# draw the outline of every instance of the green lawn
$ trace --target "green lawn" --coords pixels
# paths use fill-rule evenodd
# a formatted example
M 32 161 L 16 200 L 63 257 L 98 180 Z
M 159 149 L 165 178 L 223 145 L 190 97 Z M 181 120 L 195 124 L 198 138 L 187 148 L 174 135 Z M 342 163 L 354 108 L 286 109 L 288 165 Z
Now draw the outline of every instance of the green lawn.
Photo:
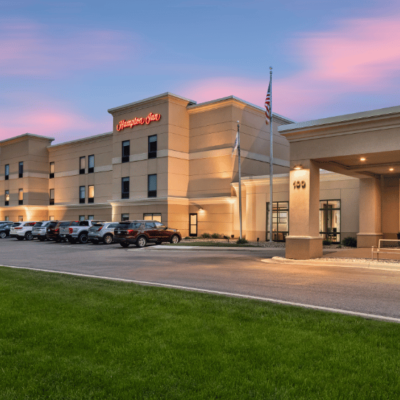
M 0 399 L 275 399 L 400 399 L 400 325 L 253 301 L 123 283 L 11 269 L 0 267 Z

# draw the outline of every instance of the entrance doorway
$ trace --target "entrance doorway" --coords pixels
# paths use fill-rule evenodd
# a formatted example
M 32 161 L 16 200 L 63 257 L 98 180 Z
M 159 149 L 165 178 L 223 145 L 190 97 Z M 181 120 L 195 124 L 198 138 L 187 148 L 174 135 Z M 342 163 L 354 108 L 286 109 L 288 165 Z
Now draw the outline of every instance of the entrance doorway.
M 282 202 L 273 202 L 272 223 L 273 223 L 272 236 L 272 240 L 275 241 L 284 242 L 286 237 L 289 232 L 289 203 L 286 201 Z M 266 239 L 268 242 L 269 238 L 269 220 L 270 204 L 268 201 L 267 206 L 267 224 L 266 233 L 267 231 Z
M 189 216 L 189 235 L 192 236 L 197 236 L 198 232 L 198 226 L 197 213 L 191 213 Z

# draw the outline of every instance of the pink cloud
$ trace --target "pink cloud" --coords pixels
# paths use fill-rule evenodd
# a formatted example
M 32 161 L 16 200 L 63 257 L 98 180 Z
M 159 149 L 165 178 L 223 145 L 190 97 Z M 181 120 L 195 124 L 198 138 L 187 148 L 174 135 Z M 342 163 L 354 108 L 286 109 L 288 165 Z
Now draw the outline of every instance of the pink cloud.
M 349 20 L 340 24 L 334 29 L 323 32 L 304 34 L 292 42 L 293 49 L 292 53 L 297 54 L 299 61 L 303 66 L 298 73 L 282 78 L 276 76 L 276 70 L 273 85 L 273 105 L 275 111 L 291 118 L 302 120 L 311 108 L 320 109 L 341 101 L 341 97 L 347 93 L 373 93 L 392 92 L 400 89 L 399 78 L 400 52 L 400 17 L 364 19 Z M 268 81 L 268 75 L 263 79 L 251 79 L 239 77 L 216 77 L 197 81 L 181 89 L 183 94 L 200 102 L 230 95 L 234 95 L 263 107 Z
M 116 31 L 104 30 L 85 31 L 73 32 L 67 37 L 51 35 L 40 25 L 25 21 L 18 20 L 10 23 L 2 21 L 0 25 L 0 75 L 47 76 L 57 76 L 66 72 L 108 66 L 115 66 L 115 61 L 120 61 L 137 54 L 139 44 L 137 40 L 134 45 L 128 45 L 125 34 Z

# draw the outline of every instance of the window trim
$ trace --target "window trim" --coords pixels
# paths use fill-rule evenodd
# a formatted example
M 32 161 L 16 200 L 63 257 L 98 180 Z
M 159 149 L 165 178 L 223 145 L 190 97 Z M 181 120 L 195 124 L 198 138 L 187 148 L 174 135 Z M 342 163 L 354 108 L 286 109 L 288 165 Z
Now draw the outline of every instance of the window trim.
M 55 189 L 53 188 L 52 187 L 49 191 L 49 205 L 54 205 L 55 203 L 55 199 L 54 201 L 55 195 Z M 52 198 L 51 194 L 53 190 L 53 196 Z
M 88 158 L 88 173 L 94 173 L 95 157 L 95 155 L 93 154 L 91 155 L 89 155 Z M 93 157 L 93 167 L 90 167 L 90 158 Z
M 51 171 L 52 168 L 51 168 L 53 165 L 53 171 L 55 168 L 55 162 L 50 162 L 50 166 L 49 179 L 53 179 L 54 178 L 54 174 L 56 173 L 52 172 Z
M 18 176 L 19 178 L 23 178 L 24 168 L 23 161 L 20 161 L 18 164 Z M 22 173 L 21 171 L 22 168 Z
M 5 193 L 4 202 L 5 206 L 9 206 L 9 202 L 10 196 L 9 189 L 7 189 L 6 191 L 5 189 Z M 8 200 L 6 200 L 7 197 L 6 196 L 8 195 Z
M 23 201 L 24 193 L 23 188 L 19 188 L 18 191 L 18 205 L 23 205 L 23 203 L 24 199 Z M 20 198 L 20 193 L 22 193 L 22 201 Z
M 79 186 L 79 204 L 85 204 L 86 202 L 86 186 L 82 185 L 83 186 Z M 84 198 L 81 197 L 81 188 L 84 188 Z
M 157 174 L 152 174 L 148 175 L 148 188 L 147 192 L 148 198 L 153 198 L 157 197 Z M 152 190 L 152 191 L 149 190 L 150 184 L 150 177 L 152 177 L 155 176 L 156 178 L 156 190 Z
M 130 197 L 130 177 L 121 177 L 121 199 L 129 199 Z M 129 190 L 126 192 L 123 191 L 124 187 L 124 179 L 127 179 Z
M 10 171 L 9 164 L 5 164 L 5 171 L 4 169 L 5 175 L 5 180 L 9 180 Z M 7 174 L 7 170 L 8 168 L 8 172 Z
M 80 176 L 81 174 L 85 174 L 86 172 L 86 156 L 81 156 L 79 159 L 79 172 Z M 83 168 L 81 168 L 81 160 L 84 159 L 85 161 L 85 167 Z
M 90 204 L 94 203 L 94 185 L 88 185 L 88 203 L 92 203 Z M 90 187 L 93 187 L 93 197 L 89 197 L 90 195 Z
M 129 162 L 130 160 L 130 140 L 126 140 L 121 142 L 122 143 L 121 156 L 121 162 L 124 163 Z M 124 155 L 124 147 L 128 147 L 129 149 L 129 153 L 128 155 Z M 128 146 L 124 146 L 124 143 L 128 143 Z

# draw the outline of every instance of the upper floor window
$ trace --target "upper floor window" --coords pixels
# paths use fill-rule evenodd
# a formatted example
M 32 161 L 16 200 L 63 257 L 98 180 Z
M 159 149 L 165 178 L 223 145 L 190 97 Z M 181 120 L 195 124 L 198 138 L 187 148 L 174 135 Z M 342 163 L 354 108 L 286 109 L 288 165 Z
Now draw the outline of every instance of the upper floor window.
M 94 173 L 94 166 L 95 160 L 94 155 L 89 155 L 88 158 L 88 173 Z
M 122 162 L 129 162 L 130 152 L 130 142 L 129 140 L 127 141 L 123 141 L 122 144 Z
M 157 135 L 153 135 L 148 137 L 148 158 L 156 158 L 157 156 Z
M 86 164 L 86 157 L 84 156 L 82 157 L 80 157 L 79 164 L 79 174 L 85 174 Z
M 88 203 L 94 203 L 94 185 L 89 185 L 88 188 Z
M 18 196 L 19 195 L 18 199 L 18 203 L 19 205 L 23 205 L 23 190 L 21 187 L 19 190 Z
M 5 167 L 5 180 L 9 180 L 9 164 L 6 164 Z
M 9 190 L 5 190 L 5 206 L 8 206 L 9 204 L 10 195 L 9 194 Z
M 129 198 L 130 186 L 130 182 L 129 177 L 123 177 L 121 180 L 121 198 L 123 199 L 127 199 Z
M 157 175 L 155 174 L 151 175 L 148 175 L 148 197 L 157 197 Z
M 50 179 L 54 178 L 55 163 L 54 162 L 50 162 L 50 172 L 49 177 Z
M 19 178 L 22 178 L 23 176 L 23 162 L 19 162 Z
M 50 205 L 54 205 L 54 189 L 50 189 L 50 193 L 49 196 L 50 200 L 49 203 Z
M 85 186 L 80 186 L 79 189 L 79 202 L 80 204 L 84 204 L 85 202 L 86 197 L 86 193 Z

